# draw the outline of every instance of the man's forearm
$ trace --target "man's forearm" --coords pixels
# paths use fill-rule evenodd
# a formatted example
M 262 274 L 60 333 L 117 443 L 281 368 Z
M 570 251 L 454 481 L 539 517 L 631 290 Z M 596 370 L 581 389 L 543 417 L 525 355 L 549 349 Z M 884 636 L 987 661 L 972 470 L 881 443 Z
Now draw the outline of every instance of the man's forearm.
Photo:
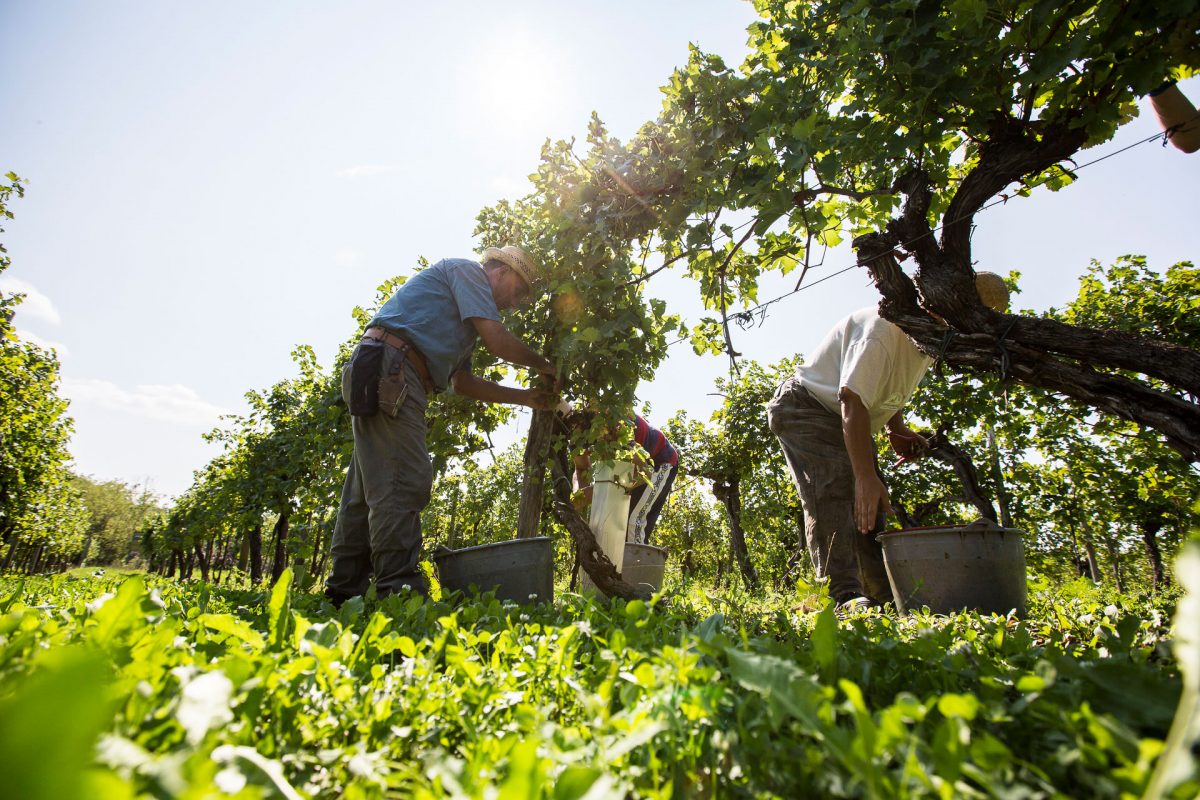
M 549 361 L 532 350 L 501 324 L 492 320 L 476 319 L 475 326 L 485 346 L 493 355 L 510 363 L 531 368 L 540 372 L 553 370 L 553 366 Z
M 843 438 L 855 477 L 857 479 L 875 475 L 875 465 L 873 441 L 871 436 L 869 414 L 857 395 L 844 391 L 839 397 L 841 404 Z
M 456 373 L 453 379 L 453 388 L 456 393 L 469 398 L 485 402 L 523 405 L 526 395 L 526 391 L 516 388 L 503 385 L 465 373 Z
M 1168 140 L 1177 148 L 1188 153 L 1196 152 L 1200 147 L 1200 121 L 1197 117 L 1197 110 L 1190 101 L 1174 84 L 1150 97 L 1151 105 L 1164 131 L 1174 128 Z
M 497 349 L 491 351 L 495 356 L 511 363 L 540 370 L 548 364 L 547 359 L 539 355 L 509 332 L 505 330 L 499 338 Z

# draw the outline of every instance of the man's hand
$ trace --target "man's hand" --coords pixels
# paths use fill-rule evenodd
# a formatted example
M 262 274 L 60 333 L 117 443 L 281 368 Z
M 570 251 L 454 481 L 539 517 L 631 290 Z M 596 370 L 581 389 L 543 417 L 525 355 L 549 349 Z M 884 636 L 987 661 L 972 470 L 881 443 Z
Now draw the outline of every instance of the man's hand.
M 907 426 L 901 424 L 896 426 L 889 425 L 887 432 L 888 439 L 894 451 L 901 458 L 893 465 L 895 466 L 920 459 L 925 453 L 929 446 L 927 439 Z
M 551 362 L 546 361 L 546 370 L 540 367 L 535 369 L 537 376 L 533 382 L 538 389 L 555 395 L 559 394 L 561 387 L 560 383 L 557 377 L 557 370 Z
M 521 393 L 520 403 L 532 409 L 538 410 L 549 411 L 553 410 L 557 407 L 558 399 L 557 392 L 541 388 L 530 388 L 532 389 L 519 390 Z
M 877 475 L 871 474 L 855 481 L 854 518 L 856 526 L 861 534 L 868 535 L 874 531 L 878 513 L 881 509 L 886 516 L 892 513 L 887 489 Z
M 557 368 L 549 359 L 541 358 L 542 363 L 535 365 L 531 367 L 542 379 L 557 382 Z

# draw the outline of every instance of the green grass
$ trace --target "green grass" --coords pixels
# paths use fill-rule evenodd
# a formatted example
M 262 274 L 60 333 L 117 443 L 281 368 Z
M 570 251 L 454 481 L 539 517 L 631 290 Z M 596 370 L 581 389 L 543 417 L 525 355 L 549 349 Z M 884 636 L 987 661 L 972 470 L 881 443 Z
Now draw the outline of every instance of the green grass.
M 670 607 L 635 602 L 598 606 L 576 596 L 561 597 L 553 607 L 520 608 L 488 598 L 454 604 L 399 598 L 334 611 L 317 595 L 220 589 L 110 573 L 0 580 L 0 770 L 20 797 L 549 797 L 1137 797 L 1144 791 L 1170 725 L 1182 683 L 1167 635 L 1173 598 L 1109 596 L 1089 585 L 1034 585 L 1029 620 L 967 614 L 946 617 L 865 615 L 838 621 L 829 608 L 812 613 L 798 597 L 748 597 L 697 586 L 670 597 Z M 1194 762 L 1191 781 L 1176 788 L 1173 797 L 1193 797 L 1200 786 Z

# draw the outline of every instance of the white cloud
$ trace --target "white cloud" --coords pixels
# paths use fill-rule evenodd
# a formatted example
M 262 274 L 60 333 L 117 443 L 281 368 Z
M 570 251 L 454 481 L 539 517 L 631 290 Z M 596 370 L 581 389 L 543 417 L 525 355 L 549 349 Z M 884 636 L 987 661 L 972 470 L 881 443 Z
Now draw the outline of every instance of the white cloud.
M 38 290 L 31 284 L 24 280 L 7 277 L 0 277 L 0 292 L 7 294 L 13 294 L 18 293 L 26 295 L 16 310 L 17 319 L 24 317 L 38 319 L 55 325 L 60 324 L 61 320 L 59 313 L 49 298 Z
M 340 268 L 347 268 L 358 264 L 361 260 L 361 253 L 353 249 L 342 249 L 334 255 L 334 261 L 336 266 Z
M 392 173 L 396 170 L 396 166 L 383 164 L 361 164 L 337 171 L 336 176 L 340 178 L 347 178 L 368 177 Z
M 124 389 L 109 381 L 93 379 L 63 379 L 62 394 L 75 403 L 92 403 L 104 409 L 127 413 L 156 420 L 192 426 L 208 427 L 217 424 L 219 416 L 230 412 L 205 401 L 191 388 L 181 385 L 140 385 L 131 391 Z

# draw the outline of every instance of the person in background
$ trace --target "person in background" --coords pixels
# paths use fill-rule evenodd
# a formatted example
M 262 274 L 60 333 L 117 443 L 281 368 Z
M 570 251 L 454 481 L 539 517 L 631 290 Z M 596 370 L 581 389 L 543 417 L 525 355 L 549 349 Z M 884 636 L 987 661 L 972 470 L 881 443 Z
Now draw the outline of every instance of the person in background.
M 886 488 L 876 468 L 873 436 L 882 428 L 886 430 L 891 446 L 903 460 L 918 459 L 929 443 L 905 424 L 902 411 L 933 362 L 899 327 L 881 317 L 873 306 L 856 311 L 836 324 L 796 373 L 780 385 L 767 407 L 769 426 L 781 443 L 805 513 L 805 539 L 817 576 L 829 580 L 829 596 L 844 610 L 879 605 L 892 597 L 880 546 L 874 539 L 891 510 Z M 1008 291 L 1001 276 L 982 271 L 976 275 L 976 288 L 984 304 L 998 311 L 1007 310 Z
M 1164 131 L 1168 132 L 1168 141 L 1178 149 L 1185 153 L 1193 153 L 1200 149 L 1200 113 L 1188 98 L 1183 94 L 1174 81 L 1169 81 L 1149 93 L 1150 103 Z
M 422 538 L 420 513 L 430 500 L 433 473 L 426 441 L 425 411 L 429 395 L 452 387 L 455 393 L 484 402 L 515 404 L 546 410 L 554 408 L 554 365 L 521 342 L 500 322 L 500 311 L 530 303 L 538 267 L 520 246 L 487 247 L 480 263 L 465 259 L 444 259 L 408 279 L 372 318 L 342 375 L 342 394 L 351 412 L 354 448 L 344 485 L 331 544 L 332 570 L 324 591 L 335 605 L 366 592 L 372 572 L 379 597 L 407 588 L 425 596 L 428 582 L 418 567 Z M 527 368 L 548 379 L 552 388 L 522 389 L 500 385 L 471 374 L 471 358 L 478 339 L 496 357 Z
M 634 427 L 634 440 L 649 456 L 649 464 L 642 462 L 635 466 L 649 468 L 649 478 L 640 482 L 631 492 L 626 535 L 626 542 L 649 545 L 660 514 L 672 490 L 678 469 L 678 454 L 664 434 L 652 426 L 641 416 L 635 414 L 629 419 Z M 585 450 L 574 458 L 576 487 L 581 490 L 579 505 L 581 512 L 592 500 L 591 453 Z

